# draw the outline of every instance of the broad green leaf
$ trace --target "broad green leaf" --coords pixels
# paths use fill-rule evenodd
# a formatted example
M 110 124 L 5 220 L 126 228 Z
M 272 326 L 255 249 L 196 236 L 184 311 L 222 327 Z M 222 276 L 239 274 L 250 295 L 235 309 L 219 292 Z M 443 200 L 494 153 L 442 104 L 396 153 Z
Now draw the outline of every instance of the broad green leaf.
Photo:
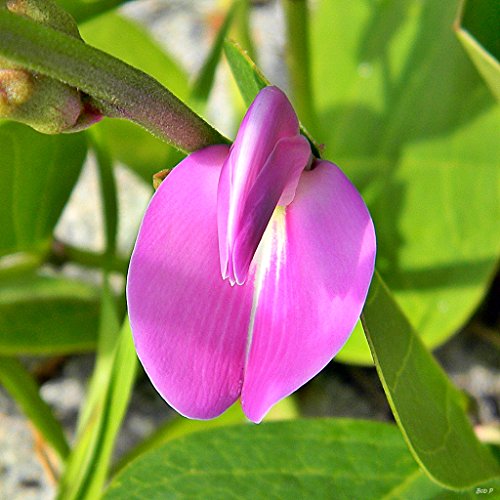
M 115 13 L 108 13 L 83 24 L 80 28 L 82 36 L 89 44 L 113 55 L 151 75 L 181 99 L 186 100 L 189 94 L 188 77 L 180 67 L 150 36 L 146 31 L 133 22 Z M 149 184 L 153 174 L 162 169 L 174 166 L 183 157 L 179 152 L 134 123 L 121 120 L 104 119 L 90 130 L 97 133 L 114 158 L 131 167 Z
M 52 233 L 80 173 L 86 153 L 86 139 L 80 134 L 50 136 L 41 134 L 24 125 L 10 122 L 0 125 L 0 198 L 2 202 L 0 213 L 0 255 L 11 253 L 21 250 L 44 251 L 48 248 Z
M 500 23 L 500 9 L 496 0 L 463 0 L 461 3 L 460 15 L 458 19 L 461 23 L 462 28 L 467 30 L 497 61 L 500 59 L 500 39 L 498 35 L 498 27 Z
M 106 500 L 128 498 L 147 498 L 151 500 L 169 498 L 271 498 L 358 499 L 405 498 L 397 493 L 405 490 L 405 483 L 413 482 L 414 498 L 434 498 L 435 493 L 443 490 L 421 476 L 418 467 L 407 450 L 399 432 L 395 426 L 380 423 L 348 420 L 299 420 L 295 421 L 234 426 L 194 434 L 174 440 L 140 457 L 120 473 L 112 482 L 104 497 Z M 417 477 L 421 481 L 421 485 L 415 484 Z
M 245 52 L 241 49 L 237 43 L 227 40 L 224 45 L 224 50 L 234 78 L 238 86 L 244 101 L 249 106 L 253 101 L 256 96 L 261 89 L 271 84 Z M 301 132 L 309 141 L 315 155 L 319 157 L 319 146 L 301 123 L 300 127 Z
M 242 6 L 238 0 L 234 0 L 231 5 L 217 34 L 210 51 L 191 88 L 190 100 L 202 111 L 208 99 L 211 90 L 213 86 L 216 70 L 220 62 L 224 45 L 224 40 L 227 35 L 235 16 L 236 10 Z
M 500 24 L 500 9 L 497 0 L 465 0 L 460 14 L 457 20 L 456 33 L 464 48 L 496 98 L 500 101 L 500 65 L 498 60 L 500 56 L 500 39 L 498 35 L 498 28 Z
M 197 432 L 203 432 L 211 429 L 239 423 L 249 423 L 244 415 L 239 400 L 218 418 L 204 421 L 198 420 L 192 420 L 179 416 L 166 422 L 156 429 L 153 433 L 122 457 L 114 469 L 115 472 L 120 470 L 133 460 L 144 453 L 166 443 L 176 438 Z M 276 404 L 266 416 L 265 421 L 267 422 L 275 420 L 286 420 L 298 418 L 298 411 L 292 395 Z
M 500 251 L 500 172 L 498 165 L 500 146 L 497 136 L 499 113 L 494 100 L 454 35 L 452 27 L 458 8 L 459 1 L 384 0 L 372 3 L 361 0 L 322 0 L 312 15 L 313 77 L 315 95 L 320 116 L 320 134 L 316 139 L 325 144 L 325 157 L 340 165 L 362 192 L 373 216 L 378 240 L 378 267 L 414 327 L 430 348 L 439 345 L 458 329 L 477 307 L 493 275 Z M 350 362 L 371 363 L 368 350 L 355 348 L 356 337 L 339 354 L 338 359 Z
M 0 280 L 0 355 L 28 354 L 33 355 L 52 355 L 90 351 L 96 346 L 98 315 L 98 293 L 94 287 L 79 281 L 33 274 L 13 276 Z
M 99 344 L 96 365 L 89 389 L 88 398 L 80 418 L 76 445 L 70 454 L 67 467 L 59 483 L 58 498 L 66 500 L 77 499 L 91 499 L 98 498 L 106 480 L 114 444 L 126 410 L 133 386 L 137 365 L 137 361 L 128 320 L 126 320 L 120 331 L 117 327 L 116 311 L 106 287 L 103 293 Z
M 377 370 L 395 417 L 414 457 L 431 478 L 444 486 L 455 489 L 467 489 L 493 479 L 500 474 L 500 467 L 486 447 L 479 442 L 461 406 L 459 393 L 418 337 L 392 297 L 380 276 L 375 273 L 363 313 L 363 325 Z
M 62 427 L 55 417 L 51 409 L 44 400 L 40 397 L 38 385 L 32 376 L 17 359 L 8 357 L 0 356 L 0 384 L 2 384 L 43 437 L 47 443 L 49 443 L 58 455 L 61 461 L 65 459 L 69 452 L 69 447 L 63 432 Z

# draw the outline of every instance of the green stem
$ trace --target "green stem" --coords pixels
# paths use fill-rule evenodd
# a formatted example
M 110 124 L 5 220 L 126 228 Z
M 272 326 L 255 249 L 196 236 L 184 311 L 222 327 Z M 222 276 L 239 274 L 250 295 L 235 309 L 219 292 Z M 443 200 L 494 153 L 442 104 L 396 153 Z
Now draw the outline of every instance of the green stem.
M 128 266 L 128 259 L 117 255 L 111 256 L 107 253 L 103 253 L 86 250 L 58 241 L 54 243 L 52 253 L 49 259 L 58 264 L 63 264 L 68 262 L 72 262 L 86 267 L 99 268 L 103 269 L 107 271 L 117 272 L 126 274 Z
M 102 205 L 103 221 L 104 219 L 106 242 L 106 256 L 112 261 L 116 252 L 116 243 L 118 228 L 118 210 L 117 191 L 112 160 L 106 149 L 101 146 L 102 142 L 98 127 L 95 132 L 91 137 L 91 143 L 95 153 L 98 167 Z
M 317 122 L 317 118 L 314 106 L 312 88 L 310 75 L 309 42 L 309 35 L 308 28 L 309 14 L 306 0 L 283 0 L 286 21 L 287 43 L 287 60 L 288 64 L 291 88 L 291 93 L 293 104 L 301 121 L 314 135 Z
M 100 110 L 109 116 L 128 119 L 141 125 L 153 134 L 165 140 L 184 152 L 190 152 L 212 144 L 227 143 L 227 139 L 207 123 L 153 78 L 121 61 L 70 36 L 0 8 L 0 55 L 21 65 L 30 70 L 44 74 L 78 88 L 92 97 L 97 103 Z

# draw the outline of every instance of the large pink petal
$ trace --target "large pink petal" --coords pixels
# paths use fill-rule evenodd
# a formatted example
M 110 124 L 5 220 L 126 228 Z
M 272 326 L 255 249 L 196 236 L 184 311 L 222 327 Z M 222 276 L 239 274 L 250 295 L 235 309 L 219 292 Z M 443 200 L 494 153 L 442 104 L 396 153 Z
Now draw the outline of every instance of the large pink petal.
M 217 185 L 222 165 L 228 154 L 227 146 L 213 146 L 191 154 L 172 171 L 154 195 L 145 215 L 131 261 L 128 278 L 127 293 L 130 321 L 138 355 L 153 384 L 166 401 L 180 413 L 191 418 L 207 419 L 219 415 L 239 397 L 242 382 L 251 300 L 251 287 L 233 287 L 221 278 L 217 237 Z
M 267 87 L 261 90 L 247 112 L 239 130 L 229 156 L 223 167 L 219 183 L 218 204 L 218 227 L 221 269 L 223 276 L 229 278 L 231 282 L 242 283 L 234 275 L 231 262 L 234 244 L 241 226 L 248 214 L 245 210 L 246 200 L 277 144 L 281 139 L 297 137 L 299 133 L 299 126 L 297 117 L 285 94 L 276 87 Z
M 313 170 L 302 173 L 294 201 L 287 208 L 277 207 L 252 264 L 252 270 L 255 274 L 255 294 L 251 317 L 252 339 L 241 396 L 244 412 L 250 420 L 258 422 L 276 402 L 293 392 L 320 371 L 332 358 L 346 341 L 360 314 L 373 273 L 376 244 L 374 230 L 370 216 L 359 194 L 340 170 L 330 162 L 320 161 Z

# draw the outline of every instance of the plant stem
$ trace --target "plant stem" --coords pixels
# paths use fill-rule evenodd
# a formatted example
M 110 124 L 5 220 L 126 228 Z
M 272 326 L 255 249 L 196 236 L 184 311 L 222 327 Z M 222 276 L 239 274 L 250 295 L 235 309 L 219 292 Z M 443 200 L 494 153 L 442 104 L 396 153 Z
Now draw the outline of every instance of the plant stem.
M 287 58 L 291 88 L 291 93 L 293 104 L 302 123 L 315 135 L 315 130 L 317 119 L 313 99 L 313 94 L 310 75 L 309 42 L 309 33 L 308 28 L 309 16 L 307 2 L 306 0 L 283 0 L 286 22 Z
M 62 264 L 72 262 L 86 267 L 99 268 L 113 272 L 118 272 L 124 274 L 127 272 L 128 264 L 128 258 L 116 255 L 111 256 L 107 253 L 95 252 L 79 248 L 59 241 L 55 241 L 52 250 L 49 260 L 57 264 Z
M 128 119 L 137 123 L 158 137 L 163 139 L 184 152 L 191 152 L 209 145 L 229 142 L 224 137 L 153 78 L 121 61 L 70 36 L 10 12 L 6 9 L 0 9 L 0 55 L 23 66 L 29 70 L 47 75 L 79 89 L 92 97 L 101 111 L 109 116 Z
M 92 136 L 90 140 L 96 156 L 96 161 L 98 168 L 100 189 L 101 193 L 103 219 L 105 224 L 106 246 L 105 254 L 112 261 L 116 252 L 116 243 L 118 228 L 118 209 L 117 190 L 114 173 L 113 163 L 106 149 L 101 146 L 101 135 L 98 128 Z

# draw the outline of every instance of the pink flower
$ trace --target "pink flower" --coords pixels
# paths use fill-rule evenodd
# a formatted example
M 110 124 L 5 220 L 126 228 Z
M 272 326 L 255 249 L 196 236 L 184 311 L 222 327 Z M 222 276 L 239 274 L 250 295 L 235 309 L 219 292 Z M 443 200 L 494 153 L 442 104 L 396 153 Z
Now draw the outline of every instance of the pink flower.
M 127 291 L 130 320 L 138 355 L 153 384 L 164 399 L 180 413 L 191 418 L 207 419 L 218 416 L 240 397 L 245 416 L 258 423 L 274 404 L 297 389 L 319 372 L 343 346 L 359 317 L 373 273 L 376 243 L 373 225 L 368 211 L 359 194 L 342 172 L 332 163 L 312 158 L 309 143 L 300 133 L 297 117 L 286 96 L 276 87 L 267 87 L 260 92 L 246 114 L 232 148 L 222 145 L 212 146 L 191 154 L 172 171 L 154 195 L 144 217 L 129 269 Z

